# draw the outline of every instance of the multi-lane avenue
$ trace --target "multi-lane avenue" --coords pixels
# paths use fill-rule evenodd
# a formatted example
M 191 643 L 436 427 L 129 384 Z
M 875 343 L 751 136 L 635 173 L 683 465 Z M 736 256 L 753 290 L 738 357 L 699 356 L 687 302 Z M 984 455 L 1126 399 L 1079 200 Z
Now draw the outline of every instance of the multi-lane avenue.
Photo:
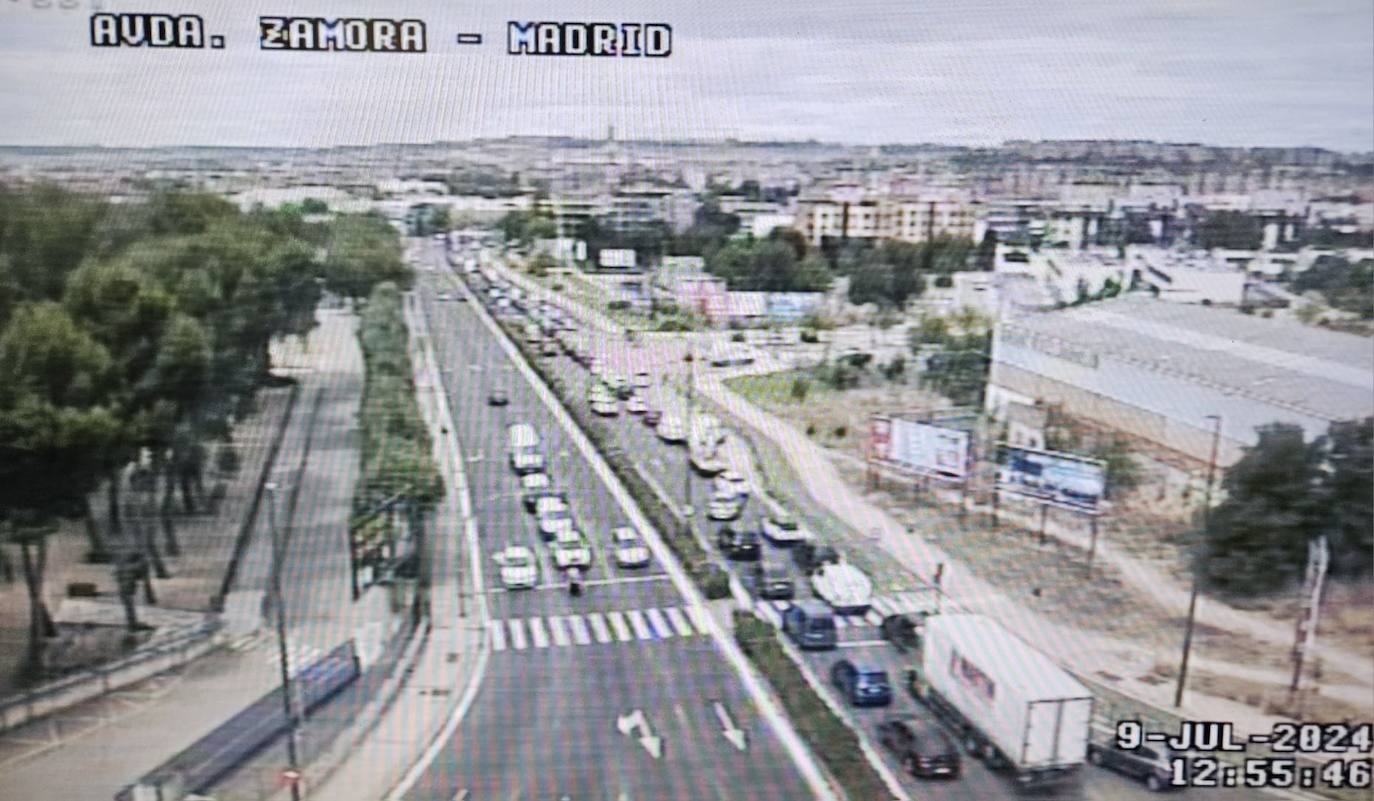
M 611 529 L 632 522 L 611 491 L 470 303 L 438 302 L 438 293 L 454 291 L 450 280 L 422 269 L 418 288 L 436 349 L 457 438 L 461 444 L 487 581 L 490 655 L 471 706 L 405 796 L 412 799 L 606 800 L 777 798 L 812 798 L 812 787 L 711 636 L 705 611 L 679 591 L 656 557 L 647 568 L 620 569 L 610 557 Z M 530 423 L 540 433 L 552 484 L 567 493 L 573 515 L 592 545 L 593 560 L 582 595 L 573 598 L 521 500 L 521 483 L 508 462 L 506 428 L 516 422 Z M 527 545 L 539 559 L 539 582 L 534 589 L 508 591 L 500 585 L 496 555 L 512 545 Z M 503 389 L 510 402 L 502 407 L 487 403 L 493 389 Z M 442 266 L 443 251 L 423 248 L 421 257 Z

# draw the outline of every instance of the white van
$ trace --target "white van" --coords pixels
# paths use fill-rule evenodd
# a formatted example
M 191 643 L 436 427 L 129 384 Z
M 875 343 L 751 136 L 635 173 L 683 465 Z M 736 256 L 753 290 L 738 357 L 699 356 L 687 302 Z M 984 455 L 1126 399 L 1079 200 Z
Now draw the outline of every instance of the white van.
M 537 431 L 529 423 L 517 423 L 508 427 L 508 445 L 511 468 L 521 475 L 542 471 L 544 467 L 544 457 L 541 449 L 542 443 Z

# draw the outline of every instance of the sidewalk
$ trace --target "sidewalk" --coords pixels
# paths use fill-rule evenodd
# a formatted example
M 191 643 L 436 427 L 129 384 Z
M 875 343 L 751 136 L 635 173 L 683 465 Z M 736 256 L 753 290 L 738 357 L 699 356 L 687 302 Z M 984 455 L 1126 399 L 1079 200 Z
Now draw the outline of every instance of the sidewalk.
M 174 675 L 167 675 L 128 689 L 100 709 L 72 710 L 96 721 L 82 733 L 49 743 L 42 750 L 0 766 L 0 798 L 106 798 L 176 754 L 276 686 L 280 680 L 274 639 L 259 636 L 241 638 L 231 646 L 192 663 Z M 294 469 L 304 463 L 300 481 L 314 487 L 317 480 L 341 486 L 346 456 L 330 451 L 327 459 L 304 459 L 312 432 L 314 396 L 326 390 L 338 396 L 323 406 L 339 405 L 331 422 L 341 426 L 360 402 L 361 382 L 343 379 L 362 364 L 347 354 L 350 347 L 356 352 L 350 316 L 324 311 L 304 350 L 288 346 L 274 348 L 274 363 L 288 365 L 300 381 L 300 398 L 284 436 L 274 475 L 294 475 Z M 269 564 L 271 531 L 265 502 L 242 561 L 235 587 L 226 600 L 226 609 L 259 610 Z M 293 568 L 289 561 L 314 559 L 319 548 L 337 549 L 337 543 L 314 536 L 322 530 L 304 523 L 313 520 L 345 519 L 351 510 L 351 481 L 345 492 L 322 494 L 301 503 L 298 547 L 288 550 L 288 576 Z M 368 611 L 340 605 L 335 592 L 339 577 L 327 575 L 294 600 L 338 607 L 338 616 L 350 622 Z M 352 634 L 346 625 L 309 625 L 312 618 L 307 610 L 300 629 L 311 634 L 329 633 L 341 642 Z M 284 506 L 278 503 L 279 525 L 291 527 Z M 295 567 L 306 572 L 321 570 L 321 566 L 307 561 Z M 30 737 L 39 741 L 44 732 L 34 731 Z
M 407 321 L 412 331 L 412 356 L 417 398 L 435 445 L 435 457 L 445 481 L 446 494 L 433 515 L 432 544 L 431 630 L 409 676 L 370 733 L 332 774 L 316 787 L 306 787 L 308 796 L 333 801 L 373 801 L 388 797 L 426 750 L 439 745 L 458 705 L 468 703 L 477 685 L 470 680 L 481 671 L 487 651 L 484 647 L 485 598 L 466 595 L 463 584 L 472 577 L 474 561 L 465 541 L 472 520 L 460 453 L 423 314 L 407 300 Z

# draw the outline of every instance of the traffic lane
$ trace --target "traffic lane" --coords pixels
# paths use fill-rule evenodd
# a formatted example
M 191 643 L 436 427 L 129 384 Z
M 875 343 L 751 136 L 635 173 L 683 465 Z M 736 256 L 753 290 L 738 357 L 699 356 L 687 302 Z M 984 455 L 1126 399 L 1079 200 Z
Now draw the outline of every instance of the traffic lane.
M 731 675 L 719 669 L 720 658 L 709 639 L 701 637 L 644 644 L 599 645 L 494 652 L 478 696 L 445 755 L 430 768 L 407 797 L 419 801 L 451 801 L 466 789 L 470 797 L 543 801 L 567 795 L 574 799 L 667 799 L 732 801 L 743 798 L 791 800 L 809 797 L 809 791 L 769 727 L 759 719 Z M 726 738 L 714 704 L 720 701 L 729 720 L 746 734 L 746 750 L 737 750 Z M 639 741 L 644 725 L 661 741 L 661 756 L 656 760 Z M 640 712 L 644 717 L 627 736 L 617 727 L 620 719 Z
M 817 679 L 831 688 L 832 698 L 847 708 L 885 760 L 903 779 L 906 786 L 934 801 L 974 801 L 986 798 L 1010 798 L 1047 801 L 1144 801 L 1157 797 L 1139 782 L 1112 771 L 1084 765 L 1077 779 L 1062 784 L 1040 788 L 1021 788 L 1004 774 L 992 771 L 982 762 L 961 752 L 963 776 L 954 780 L 919 779 L 903 773 L 895 755 L 878 742 L 877 725 L 889 715 L 907 714 L 943 726 L 929 708 L 915 700 L 906 688 L 905 671 L 911 667 L 913 657 L 882 641 L 864 645 L 852 645 L 832 651 L 804 653 L 808 665 Z M 829 684 L 830 669 L 840 658 L 874 665 L 886 671 L 893 686 L 893 704 L 888 707 L 856 708 L 841 699 Z M 1170 798 L 1227 801 L 1241 801 L 1252 796 L 1221 790 L 1197 790 L 1170 794 Z
M 666 577 L 654 576 L 645 580 L 623 579 L 605 583 L 592 582 L 584 584 L 581 594 L 575 597 L 569 594 L 564 583 L 551 587 L 526 590 L 491 590 L 487 593 L 492 618 L 513 617 L 527 617 L 566 613 L 585 614 L 589 612 L 673 607 L 682 605 L 681 597 Z

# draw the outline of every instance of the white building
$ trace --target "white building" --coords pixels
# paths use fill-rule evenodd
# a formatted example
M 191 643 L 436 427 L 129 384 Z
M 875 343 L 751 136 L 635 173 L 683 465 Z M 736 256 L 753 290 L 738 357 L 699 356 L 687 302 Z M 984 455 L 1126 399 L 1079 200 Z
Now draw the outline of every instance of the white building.
M 1257 442 L 1256 428 L 1276 421 L 1300 425 L 1309 439 L 1326 433 L 1330 422 L 1374 416 L 1374 351 L 1366 338 L 1305 326 L 1293 320 L 1245 315 L 1232 309 L 1160 302 L 1138 292 L 1113 300 L 1001 320 L 995 330 L 986 408 L 1000 418 L 1009 402 L 1030 405 L 1057 404 L 1068 414 L 1135 436 L 1200 463 L 1208 460 L 1212 415 L 1222 416 L 1221 464 L 1229 465 L 1241 456 L 1241 448 Z

